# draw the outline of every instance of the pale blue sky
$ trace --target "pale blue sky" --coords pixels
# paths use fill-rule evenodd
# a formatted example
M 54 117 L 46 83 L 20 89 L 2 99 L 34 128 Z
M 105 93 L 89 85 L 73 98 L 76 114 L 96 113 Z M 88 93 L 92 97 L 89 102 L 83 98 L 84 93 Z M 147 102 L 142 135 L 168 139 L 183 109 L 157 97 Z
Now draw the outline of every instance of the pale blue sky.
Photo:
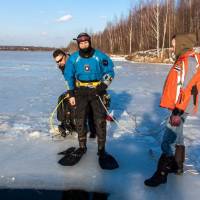
M 112 21 L 116 17 L 120 17 L 122 14 L 126 16 L 129 10 L 136 0 L 65 0 L 0 0 L 0 39 L 0 45 L 27 45 L 50 46 L 66 46 L 68 42 L 80 32 L 87 30 L 94 32 L 100 31 L 104 29 L 108 21 Z

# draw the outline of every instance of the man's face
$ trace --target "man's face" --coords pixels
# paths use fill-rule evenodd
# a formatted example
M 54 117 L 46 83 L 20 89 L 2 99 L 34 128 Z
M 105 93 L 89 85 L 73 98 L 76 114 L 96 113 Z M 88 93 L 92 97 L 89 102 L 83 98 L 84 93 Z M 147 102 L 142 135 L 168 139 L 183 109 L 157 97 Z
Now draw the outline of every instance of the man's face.
M 87 49 L 89 46 L 89 42 L 88 41 L 84 41 L 79 43 L 79 48 L 82 49 Z
M 55 60 L 57 64 L 60 69 L 63 69 L 66 63 L 66 56 L 61 54 L 59 55 L 55 58 Z
M 175 38 L 173 38 L 171 42 L 172 46 L 172 50 L 175 54 Z

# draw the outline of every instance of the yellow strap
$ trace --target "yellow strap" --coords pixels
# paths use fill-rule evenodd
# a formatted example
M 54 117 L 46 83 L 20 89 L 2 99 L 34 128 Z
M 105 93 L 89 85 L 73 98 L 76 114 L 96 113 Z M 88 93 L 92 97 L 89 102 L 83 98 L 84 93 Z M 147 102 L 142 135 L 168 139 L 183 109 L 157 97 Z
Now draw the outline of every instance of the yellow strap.
M 100 83 L 100 81 L 94 82 L 83 82 L 76 80 L 76 87 L 97 87 Z

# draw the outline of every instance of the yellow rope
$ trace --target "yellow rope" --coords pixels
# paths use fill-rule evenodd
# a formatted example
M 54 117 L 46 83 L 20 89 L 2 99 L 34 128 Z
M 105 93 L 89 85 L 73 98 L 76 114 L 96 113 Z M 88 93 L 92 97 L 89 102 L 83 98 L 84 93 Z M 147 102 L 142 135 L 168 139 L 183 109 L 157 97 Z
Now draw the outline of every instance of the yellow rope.
M 51 129 L 52 130 L 56 133 L 58 134 L 54 135 L 55 136 L 60 134 L 59 131 L 58 131 L 55 129 L 53 121 L 54 115 L 60 105 L 64 100 L 64 99 L 69 98 L 69 94 L 66 94 L 66 98 L 65 96 L 57 105 L 53 111 L 50 115 L 49 120 L 49 122 Z M 66 82 L 65 81 L 65 86 L 68 92 L 69 88 L 68 83 Z M 52 137 L 53 139 L 53 136 Z
M 54 118 L 55 112 L 56 112 L 58 108 L 64 100 L 65 99 L 69 97 L 67 96 L 63 98 L 57 105 L 53 111 L 50 115 L 49 119 L 49 123 L 52 131 L 53 130 L 58 136 L 60 134 L 59 131 L 55 129 L 53 120 Z

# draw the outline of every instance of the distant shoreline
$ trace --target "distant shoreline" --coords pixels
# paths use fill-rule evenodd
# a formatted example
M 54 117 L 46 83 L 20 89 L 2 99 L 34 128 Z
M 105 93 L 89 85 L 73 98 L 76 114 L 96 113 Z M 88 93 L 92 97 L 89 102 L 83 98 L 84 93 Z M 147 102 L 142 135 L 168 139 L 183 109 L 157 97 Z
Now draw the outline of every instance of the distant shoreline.
M 0 51 L 53 51 L 57 48 L 51 47 L 43 47 L 27 46 L 0 46 Z

